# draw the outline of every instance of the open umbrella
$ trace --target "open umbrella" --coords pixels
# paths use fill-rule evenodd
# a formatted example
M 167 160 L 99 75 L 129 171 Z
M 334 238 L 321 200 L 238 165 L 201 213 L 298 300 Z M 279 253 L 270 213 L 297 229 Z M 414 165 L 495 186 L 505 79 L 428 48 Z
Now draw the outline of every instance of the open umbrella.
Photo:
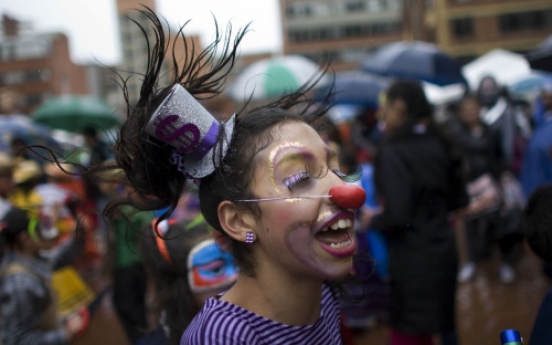
M 258 61 L 245 68 L 238 76 L 232 85 L 229 93 L 230 97 L 236 101 L 241 102 L 249 99 L 258 100 L 281 96 L 296 91 L 311 78 L 321 71 L 319 66 L 315 63 L 307 58 L 297 55 L 287 55 L 269 58 Z
M 525 56 L 529 63 L 532 69 L 550 72 L 552 72 L 552 34 L 549 37 L 539 44 L 537 48 L 529 52 Z
M 329 100 L 332 104 L 339 105 L 353 105 L 377 108 L 380 95 L 388 84 L 387 80 L 378 77 L 361 71 L 348 71 L 346 72 L 340 72 L 336 73 L 332 89 L 332 85 L 328 83 L 318 89 L 314 96 L 314 99 L 321 100 L 329 93 L 331 88 L 331 94 Z
M 457 61 L 439 49 L 436 45 L 424 42 L 416 41 L 409 42 L 404 41 L 387 44 L 381 47 L 374 53 L 364 60 L 361 65 L 361 70 L 379 75 L 400 78 L 405 78 L 421 80 L 441 86 L 459 83 L 465 83 L 460 66 Z
M 472 90 L 476 90 L 480 81 L 483 77 L 488 75 L 494 77 L 501 86 L 508 86 L 530 76 L 531 74 L 531 69 L 526 59 L 520 54 L 501 49 L 494 49 L 463 66 L 462 70 Z
M 26 145 L 39 145 L 47 147 L 54 151 L 61 151 L 61 146 L 54 138 L 49 128 L 31 121 L 26 115 L 2 115 L 0 118 L 0 151 L 5 152 L 9 152 L 11 148 L 11 144 L 14 139 L 20 139 L 25 142 Z
M 47 101 L 39 107 L 31 114 L 34 121 L 45 125 L 51 128 L 65 130 L 70 132 L 81 133 L 85 127 L 94 127 L 97 129 L 104 130 L 119 125 L 121 121 L 116 114 L 114 109 L 110 108 L 106 103 L 99 99 L 85 96 L 61 96 L 61 97 L 53 99 Z

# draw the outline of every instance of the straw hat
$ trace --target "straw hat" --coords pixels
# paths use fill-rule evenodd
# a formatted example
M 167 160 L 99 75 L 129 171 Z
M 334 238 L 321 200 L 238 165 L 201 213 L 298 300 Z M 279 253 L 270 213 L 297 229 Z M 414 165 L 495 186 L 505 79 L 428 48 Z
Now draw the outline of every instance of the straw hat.
M 11 156 L 5 153 L 0 152 L 0 173 L 10 172 L 13 171 L 14 165 L 14 161 Z
M 13 176 L 14 182 L 17 184 L 21 184 L 40 177 L 43 174 L 42 169 L 38 163 L 32 160 L 23 160 L 16 165 L 14 169 Z

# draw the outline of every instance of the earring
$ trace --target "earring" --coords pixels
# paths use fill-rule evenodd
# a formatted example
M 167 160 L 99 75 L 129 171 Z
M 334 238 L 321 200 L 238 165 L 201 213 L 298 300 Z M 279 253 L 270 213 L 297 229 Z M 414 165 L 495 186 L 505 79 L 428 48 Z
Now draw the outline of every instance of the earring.
M 255 238 L 255 233 L 251 231 L 247 231 L 246 234 L 245 243 L 246 243 L 250 244 L 254 242 Z

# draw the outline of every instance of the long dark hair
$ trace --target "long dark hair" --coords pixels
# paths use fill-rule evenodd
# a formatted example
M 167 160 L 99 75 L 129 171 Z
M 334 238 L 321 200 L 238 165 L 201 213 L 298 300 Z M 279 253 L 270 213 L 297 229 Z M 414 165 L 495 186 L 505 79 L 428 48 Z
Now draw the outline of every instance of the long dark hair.
M 164 313 L 163 324 L 168 327 L 170 344 L 179 345 L 181 335 L 200 309 L 195 301 L 194 296 L 189 287 L 187 263 L 189 253 L 200 240 L 207 238 L 210 234 L 210 229 L 204 221 L 187 229 L 190 222 L 186 221 L 180 221 L 169 225 L 164 241 L 171 262 L 162 256 L 155 237 L 158 236 L 152 225 L 149 225 L 143 229 L 143 236 L 141 236 L 141 250 L 148 275 L 151 279 L 155 290 L 154 299 L 154 312 L 159 313 Z
M 181 65 L 174 61 L 170 85 L 162 86 L 158 85 L 161 75 L 161 66 L 169 51 L 175 54 L 174 45 L 170 49 L 161 20 L 151 9 L 140 10 L 148 19 L 155 33 L 155 42 L 147 41 L 149 59 L 140 94 L 140 98 L 135 106 L 128 105 L 128 117 L 122 127 L 113 150 L 117 164 L 102 167 L 103 170 L 120 167 L 125 171 L 126 180 L 136 192 L 137 197 L 117 200 L 107 205 L 104 214 L 110 216 L 117 213 L 123 205 L 131 205 L 140 210 L 168 209 L 159 219 L 165 219 L 176 207 L 179 199 L 185 189 L 187 178 L 170 161 L 172 147 L 148 135 L 145 128 L 154 111 L 168 94 L 173 85 L 180 84 L 193 96 L 198 99 L 213 97 L 221 92 L 226 78 L 234 65 L 238 47 L 248 28 L 238 31 L 233 41 L 229 39 L 232 32 L 231 27 L 227 28 L 225 38 L 218 32 L 213 43 L 197 54 L 193 46 L 187 48 Z M 224 158 L 221 149 L 223 133 L 219 133 L 219 140 L 213 149 L 215 153 L 213 160 L 221 162 L 213 173 L 199 181 L 199 194 L 201 211 L 209 224 L 227 238 L 232 253 L 242 274 L 254 275 L 254 266 L 249 257 L 250 247 L 229 238 L 222 229 L 217 216 L 217 206 L 224 200 L 235 200 L 252 198 L 247 187 L 255 167 L 250 163 L 257 152 L 272 142 L 271 131 L 273 127 L 286 121 L 298 121 L 311 124 L 327 111 L 327 103 L 317 106 L 306 96 L 323 76 L 322 72 L 313 77 L 296 92 L 285 95 L 279 99 L 263 106 L 249 110 L 247 104 L 237 113 L 233 135 Z M 187 43 L 182 26 L 178 32 L 178 38 Z M 256 205 L 248 204 L 241 206 L 259 212 Z M 147 29 L 136 23 L 142 29 L 147 40 Z M 127 104 L 129 99 L 124 88 Z

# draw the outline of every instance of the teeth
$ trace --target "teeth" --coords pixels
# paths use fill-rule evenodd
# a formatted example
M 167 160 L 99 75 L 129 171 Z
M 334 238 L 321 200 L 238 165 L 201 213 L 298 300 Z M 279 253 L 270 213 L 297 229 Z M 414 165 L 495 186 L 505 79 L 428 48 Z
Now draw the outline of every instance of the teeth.
M 327 227 L 321 230 L 324 232 L 329 230 L 329 228 Z
M 335 248 L 344 248 L 349 246 L 351 242 L 349 241 L 344 241 L 346 242 L 338 243 L 332 243 L 331 242 L 330 247 Z
M 330 227 L 332 230 L 345 229 L 352 226 L 352 221 L 348 219 L 342 219 L 332 224 Z

